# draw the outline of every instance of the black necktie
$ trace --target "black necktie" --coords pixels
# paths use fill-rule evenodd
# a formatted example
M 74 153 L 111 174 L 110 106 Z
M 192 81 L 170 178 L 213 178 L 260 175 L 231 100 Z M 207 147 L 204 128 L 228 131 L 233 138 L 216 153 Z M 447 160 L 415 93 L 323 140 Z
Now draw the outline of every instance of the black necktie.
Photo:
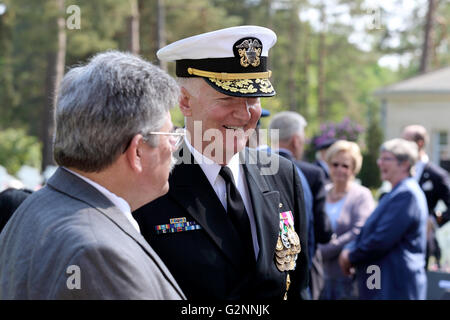
M 223 166 L 219 173 L 226 182 L 227 200 L 227 212 L 229 217 L 231 221 L 238 233 L 241 239 L 241 241 L 246 252 L 245 253 L 248 258 L 248 263 L 253 263 L 255 259 L 250 223 L 242 198 L 239 192 L 234 183 L 233 175 L 229 167 Z

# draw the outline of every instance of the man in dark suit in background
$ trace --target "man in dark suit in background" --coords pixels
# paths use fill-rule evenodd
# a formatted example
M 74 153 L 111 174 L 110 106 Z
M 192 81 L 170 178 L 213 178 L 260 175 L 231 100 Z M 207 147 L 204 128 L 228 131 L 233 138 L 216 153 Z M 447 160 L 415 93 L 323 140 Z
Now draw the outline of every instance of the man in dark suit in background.
M 305 138 L 304 133 L 304 129 L 307 123 L 303 116 L 295 112 L 290 111 L 287 111 L 276 114 L 272 119 L 270 125 L 270 130 L 279 130 L 279 147 L 276 151 L 282 156 L 294 162 L 301 172 L 305 176 L 311 191 L 313 198 L 313 219 L 314 241 L 310 250 L 313 257 L 318 243 L 328 243 L 332 235 L 332 231 L 330 222 L 324 208 L 325 204 L 326 194 L 324 186 L 325 182 L 324 176 L 321 170 L 313 165 L 301 160 L 303 156 Z M 323 286 L 323 271 L 321 258 L 317 256 L 312 260 L 311 277 L 311 294 L 313 299 L 318 299 L 321 290 Z
M 429 226 L 437 223 L 440 227 L 450 220 L 450 178 L 448 172 L 440 167 L 429 161 L 429 158 L 426 152 L 426 146 L 429 140 L 426 129 L 420 125 L 409 125 L 403 129 L 402 137 L 407 140 L 413 141 L 417 144 L 419 151 L 419 160 L 416 164 L 414 177 L 418 182 L 425 194 L 429 212 L 432 218 L 429 222 Z M 440 249 L 434 233 L 433 227 L 429 228 L 431 234 L 428 235 L 427 248 L 427 253 L 426 258 L 428 264 L 428 259 L 430 255 L 434 255 L 439 263 L 440 255 Z M 446 207 L 445 212 L 436 211 L 436 206 L 439 200 L 443 201 Z
M 180 110 L 185 117 L 186 139 L 178 154 L 179 161 L 169 178 L 170 190 L 167 195 L 145 206 L 134 213 L 144 236 L 166 264 L 189 299 L 215 300 L 260 299 L 272 300 L 301 298 L 308 281 L 306 221 L 302 187 L 294 164 L 276 155 L 245 148 L 248 138 L 253 132 L 261 113 L 260 97 L 274 96 L 275 91 L 269 79 L 271 73 L 267 68 L 268 51 L 276 43 L 276 34 L 267 28 L 252 26 L 241 26 L 211 32 L 180 40 L 159 50 L 157 54 L 160 60 L 176 61 L 176 71 L 181 87 Z
M 321 169 L 324 175 L 325 182 L 326 184 L 330 183 L 330 178 L 329 169 L 328 165 L 324 159 L 325 159 L 325 155 L 328 149 L 333 143 L 337 141 L 337 140 L 333 138 L 329 138 L 322 141 L 315 145 L 316 153 L 316 160 L 314 161 L 314 165 Z

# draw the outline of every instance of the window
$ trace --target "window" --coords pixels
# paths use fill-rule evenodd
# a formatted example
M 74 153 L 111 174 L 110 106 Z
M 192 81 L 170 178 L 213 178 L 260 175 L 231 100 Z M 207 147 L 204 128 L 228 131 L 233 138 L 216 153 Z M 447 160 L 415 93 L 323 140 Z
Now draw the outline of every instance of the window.
M 432 160 L 437 164 L 443 168 L 450 172 L 450 154 L 449 131 L 435 131 L 433 137 L 433 155 Z

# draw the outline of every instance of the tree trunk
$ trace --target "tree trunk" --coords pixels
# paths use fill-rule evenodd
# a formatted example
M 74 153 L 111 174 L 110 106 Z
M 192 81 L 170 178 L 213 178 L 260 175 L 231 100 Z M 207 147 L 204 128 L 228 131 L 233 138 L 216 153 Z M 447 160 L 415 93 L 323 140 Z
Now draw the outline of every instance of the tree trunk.
M 298 89 L 296 77 L 298 64 L 296 51 L 297 53 L 300 26 L 299 23 L 299 8 L 298 1 L 292 1 L 292 5 L 290 18 L 289 29 L 289 39 L 290 39 L 288 47 L 288 64 L 289 68 L 288 73 L 288 85 L 289 91 L 288 95 L 289 103 L 289 109 L 292 111 L 298 111 L 298 104 L 297 95 Z
M 166 40 L 165 21 L 166 21 L 165 14 L 165 5 L 164 0 L 158 0 L 157 3 L 157 30 L 158 50 L 166 45 Z M 162 69 L 167 71 L 167 63 L 168 62 L 159 60 L 159 64 Z
M 54 130 L 54 108 L 56 105 L 56 99 L 60 84 L 64 74 L 66 47 L 66 34 L 65 29 L 66 25 L 65 14 L 65 7 L 64 0 L 55 0 L 59 12 L 57 17 L 58 35 L 58 47 L 56 53 L 52 52 L 48 54 L 48 61 L 46 83 L 46 90 L 47 102 L 45 107 L 43 131 L 43 146 L 42 169 L 43 171 L 49 165 L 54 165 L 52 145 Z
M 425 26 L 424 33 L 424 39 L 421 59 L 420 66 L 420 73 L 425 73 L 429 71 L 430 65 L 430 61 L 432 57 L 434 34 L 433 25 L 434 25 L 436 6 L 436 0 L 428 0 L 428 9 Z
M 264 8 L 265 6 L 266 16 L 266 24 L 267 28 L 272 29 L 273 29 L 272 6 L 272 0 L 264 0 L 263 3 Z
M 14 84 L 13 55 L 12 27 L 14 24 L 14 15 L 8 15 L 7 11 L 6 13 L 0 16 L 0 63 L 1 67 L 0 78 L 0 128 L 11 125 L 16 115 L 14 111 L 18 104 L 19 99 Z
M 130 41 L 129 46 L 129 51 L 134 54 L 139 54 L 140 52 L 140 48 L 139 25 L 139 13 L 138 0 L 130 0 L 131 11 L 131 15 L 129 19 L 129 37 Z
M 324 121 L 326 116 L 325 103 L 325 96 L 324 91 L 326 78 L 325 80 L 325 70 L 326 48 L 326 25 L 325 6 L 323 3 L 320 8 L 321 19 L 321 27 L 322 29 L 319 35 L 319 45 L 318 52 L 319 50 L 318 61 L 318 117 L 320 122 Z
M 300 106 L 299 110 L 307 119 L 309 116 L 308 112 L 309 96 L 309 76 L 310 54 L 310 48 L 309 44 L 310 40 L 310 32 L 308 26 L 305 26 L 303 34 L 304 34 L 303 49 L 304 47 L 304 55 L 302 73 L 302 79 L 300 91 Z

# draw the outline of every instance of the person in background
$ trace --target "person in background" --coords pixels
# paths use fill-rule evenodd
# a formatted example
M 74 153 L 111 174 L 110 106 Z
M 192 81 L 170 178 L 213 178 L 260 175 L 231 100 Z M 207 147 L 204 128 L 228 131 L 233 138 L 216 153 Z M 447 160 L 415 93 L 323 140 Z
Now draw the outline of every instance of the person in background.
M 323 171 L 326 183 L 330 183 L 330 172 L 329 167 L 326 161 L 326 153 L 329 147 L 335 142 L 336 142 L 336 139 L 332 138 L 328 138 L 330 139 L 326 139 L 320 143 L 315 146 L 316 151 L 315 155 L 316 159 L 314 163 L 317 166 Z
M 278 130 L 279 140 L 279 145 L 275 151 L 280 155 L 292 161 L 296 166 L 304 188 L 304 192 L 306 208 L 309 213 L 308 236 L 308 241 L 310 261 L 310 282 L 311 298 L 315 300 L 318 298 L 323 286 L 323 269 L 320 255 L 315 255 L 317 244 L 326 243 L 331 239 L 332 231 L 329 220 L 324 210 L 325 200 L 325 181 L 322 171 L 317 167 L 302 160 L 303 156 L 305 140 L 305 134 L 304 130 L 307 124 L 303 116 L 298 113 L 290 111 L 285 111 L 275 115 L 271 121 L 269 126 L 270 130 Z
M 341 253 L 339 259 L 339 263 L 345 275 L 351 275 L 356 267 L 356 275 L 360 299 L 384 299 L 389 300 L 426 299 L 427 279 L 425 269 L 426 233 L 428 210 L 425 196 L 415 179 L 411 177 L 412 170 L 418 157 L 417 145 L 412 142 L 402 139 L 392 139 L 382 144 L 378 161 L 382 179 L 390 182 L 392 186 L 392 191 L 383 197 L 376 208 L 367 220 L 356 239 L 347 245 Z
M 426 264 L 427 268 L 431 256 L 435 256 L 438 268 L 441 255 L 441 251 L 435 235 L 436 228 L 443 225 L 450 220 L 450 177 L 447 171 L 431 162 L 426 152 L 426 148 L 429 138 L 425 127 L 418 125 L 410 125 L 405 127 L 402 133 L 402 137 L 407 140 L 415 142 L 417 144 L 419 152 L 419 159 L 415 166 L 414 179 L 418 182 L 426 197 L 430 217 L 428 222 L 429 228 L 427 245 Z M 437 211 L 436 205 L 440 199 L 445 204 L 446 208 L 444 212 Z
M 66 73 L 61 83 L 55 108 L 56 131 L 53 146 L 55 162 L 60 166 L 43 188 L 29 196 L 16 211 L 0 235 L 0 299 L 182 299 L 186 297 L 166 267 L 141 234 L 137 223 L 130 212 L 166 193 L 169 189 L 168 176 L 174 162 L 172 154 L 176 147 L 176 137 L 182 137 L 173 132 L 169 109 L 175 105 L 180 94 L 177 82 L 161 69 L 134 55 L 115 51 L 96 54 L 86 65 L 76 66 Z
M 8 188 L 0 193 L 0 233 L 15 211 L 20 205 L 33 191 L 26 189 L 22 189 Z
M 330 176 L 332 184 L 328 188 L 326 200 L 325 210 L 331 222 L 333 233 L 333 237 L 328 243 L 320 244 L 318 250 L 323 258 L 325 278 L 325 285 L 321 295 L 321 299 L 326 300 L 355 299 L 357 295 L 353 278 L 345 274 L 341 271 L 338 260 L 341 251 L 345 245 L 354 240 L 375 206 L 373 198 L 369 189 L 358 184 L 354 181 L 362 166 L 362 157 L 359 146 L 356 143 L 342 140 L 338 140 L 328 149 L 325 158 L 330 169 Z

